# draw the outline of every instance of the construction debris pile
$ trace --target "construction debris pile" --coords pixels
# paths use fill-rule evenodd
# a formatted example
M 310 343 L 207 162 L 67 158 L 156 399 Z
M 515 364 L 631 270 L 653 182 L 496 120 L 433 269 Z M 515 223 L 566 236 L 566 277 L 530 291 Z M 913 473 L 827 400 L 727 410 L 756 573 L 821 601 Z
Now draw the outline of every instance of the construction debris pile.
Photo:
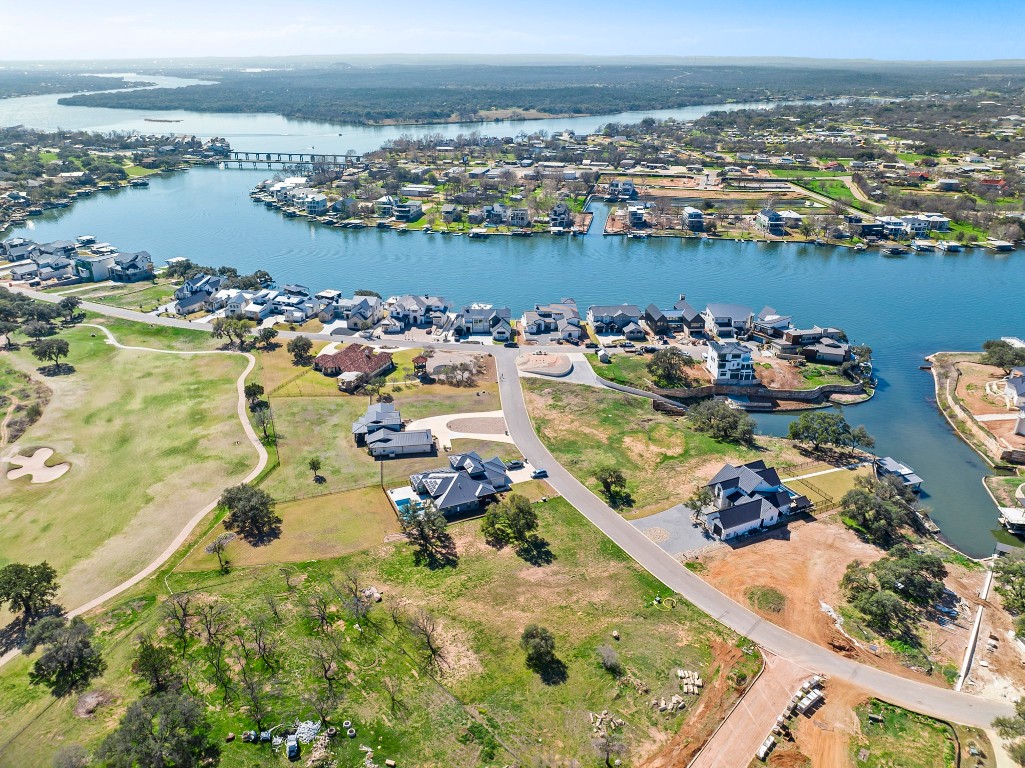
M 698 672 L 677 668 L 676 673 L 683 695 L 698 695 L 703 687 L 703 681 Z M 661 712 L 671 712 L 684 709 L 687 705 L 685 698 L 679 694 L 674 694 L 668 701 L 665 697 L 653 699 L 651 705 Z
M 305 765 L 309 768 L 326 768 L 337 765 L 328 749 L 330 739 L 326 733 L 322 733 L 315 738 L 307 759 Z
M 676 673 L 685 694 L 697 695 L 703 687 L 703 681 L 698 672 L 689 670 L 677 669 Z
M 295 735 L 299 743 L 308 744 L 312 742 L 317 736 L 321 728 L 321 723 L 312 721 L 305 721 L 296 723 L 295 730 Z
M 611 715 L 607 709 L 598 714 L 590 712 L 589 715 L 593 733 L 600 737 L 605 736 L 608 731 L 624 726 L 626 722 L 614 715 Z

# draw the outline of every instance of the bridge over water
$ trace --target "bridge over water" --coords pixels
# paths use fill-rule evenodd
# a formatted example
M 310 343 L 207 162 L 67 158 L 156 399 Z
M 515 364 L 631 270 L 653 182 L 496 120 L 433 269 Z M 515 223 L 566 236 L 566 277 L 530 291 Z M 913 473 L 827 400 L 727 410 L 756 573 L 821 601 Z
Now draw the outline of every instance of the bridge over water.
M 354 153 L 336 154 L 299 153 L 236 151 L 232 149 L 222 161 L 227 168 L 249 169 L 247 168 L 302 167 L 311 168 L 315 167 L 336 168 L 342 168 L 354 166 L 362 162 L 362 156 Z

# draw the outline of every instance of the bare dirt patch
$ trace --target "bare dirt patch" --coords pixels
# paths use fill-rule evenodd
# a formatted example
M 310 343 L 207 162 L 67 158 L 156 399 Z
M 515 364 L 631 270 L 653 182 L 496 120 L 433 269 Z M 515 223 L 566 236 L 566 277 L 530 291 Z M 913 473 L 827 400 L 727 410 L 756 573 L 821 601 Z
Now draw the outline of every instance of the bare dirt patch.
M 869 697 L 863 691 L 845 682 L 831 679 L 826 685 L 824 704 L 814 711 L 813 716 L 798 718 L 792 731 L 797 749 L 809 758 L 811 766 L 845 766 L 849 764 L 849 749 L 851 739 L 861 732 L 855 708 Z
M 641 763 L 642 768 L 671 768 L 687 765 L 707 741 L 718 724 L 723 721 L 739 694 L 729 678 L 731 670 L 744 658 L 740 648 L 716 641 L 712 647 L 714 658 L 710 668 L 718 667 L 720 671 L 712 684 L 707 686 L 683 727 L 662 750 Z
M 1002 397 L 987 393 L 987 384 L 999 382 L 1004 376 L 1003 371 L 995 366 L 989 366 L 963 361 L 955 364 L 960 373 L 956 393 L 969 410 L 976 415 L 1010 413 Z M 1001 383 L 1000 390 L 1004 389 Z
M 752 585 L 775 588 L 785 596 L 785 606 L 780 613 L 758 612 L 765 618 L 805 638 L 850 658 L 907 677 L 921 679 L 941 686 L 945 684 L 941 675 L 924 676 L 903 666 L 897 657 L 881 646 L 878 654 L 857 645 L 839 631 L 832 620 L 822 609 L 821 602 L 838 609 L 845 601 L 839 583 L 848 563 L 856 559 L 868 564 L 882 558 L 883 551 L 861 540 L 838 521 L 820 520 L 810 523 L 793 522 L 787 529 L 737 549 L 717 548 L 700 558 L 706 569 L 700 574 L 704 579 L 742 604 L 747 604 L 746 591 Z

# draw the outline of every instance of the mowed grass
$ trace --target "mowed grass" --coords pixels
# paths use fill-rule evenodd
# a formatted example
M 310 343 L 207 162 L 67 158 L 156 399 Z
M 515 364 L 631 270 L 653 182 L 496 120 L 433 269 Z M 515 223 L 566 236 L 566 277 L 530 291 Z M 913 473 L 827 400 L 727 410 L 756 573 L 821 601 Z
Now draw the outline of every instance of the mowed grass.
M 851 470 L 841 469 L 801 480 L 786 480 L 784 474 L 784 480 L 787 486 L 797 493 L 805 495 L 815 504 L 820 507 L 838 504 L 844 495 L 855 487 L 857 476 L 873 476 L 873 469 L 869 466 L 863 466 Z M 801 470 L 801 475 L 810 474 L 830 468 L 824 464 L 821 470 L 814 467 Z
M 365 488 L 325 495 L 279 504 L 275 510 L 282 520 L 283 536 L 261 546 L 253 546 L 241 539 L 231 542 L 223 556 L 234 567 L 240 567 L 331 559 L 382 544 L 387 536 L 398 533 L 400 529 L 396 515 L 383 490 L 373 486 Z M 205 546 L 226 530 L 219 524 L 195 546 L 179 567 L 180 571 L 208 571 L 219 567 L 216 555 L 205 553 Z
M 851 739 L 851 763 L 868 768 L 889 768 L 894 765 L 903 768 L 946 768 L 956 765 L 955 748 L 951 729 L 939 721 L 875 700 L 857 707 L 861 733 Z M 869 721 L 869 713 L 883 716 L 883 723 L 877 723 Z M 858 760 L 858 755 L 863 749 L 869 753 L 864 760 Z
M 125 170 L 128 175 L 132 177 L 145 177 L 159 172 L 155 169 L 147 168 L 129 163 L 125 165 Z
M 533 379 L 523 379 L 524 395 L 537 433 L 556 458 L 582 482 L 598 494 L 601 490 L 593 475 L 596 468 L 610 464 L 616 466 L 625 474 L 632 504 L 621 510 L 629 517 L 639 517 L 655 513 L 686 500 L 697 485 L 707 482 L 726 460 L 735 464 L 760 458 L 782 470 L 802 460 L 789 442 L 760 436 L 756 446 L 751 447 L 719 442 L 690 428 L 686 420 L 655 412 L 648 399 L 568 383 Z
M 600 362 L 597 354 L 587 354 L 588 361 L 597 375 L 606 380 L 640 389 L 649 389 L 653 386 L 650 375 L 647 370 L 648 356 L 621 354 L 612 355 L 608 364 Z
M 169 302 L 173 298 L 174 287 L 169 283 L 161 283 L 142 282 L 124 285 L 107 286 L 94 292 L 86 292 L 75 294 L 84 300 L 100 303 L 116 307 L 131 309 L 141 311 L 150 311 Z
M 17 443 L 24 449 L 48 446 L 72 466 L 68 473 L 52 483 L 32 484 L 28 478 L 0 482 L 0 558 L 32 563 L 47 560 L 57 569 L 63 586 L 60 598 L 69 608 L 103 592 L 144 567 L 166 547 L 187 521 L 229 485 L 239 482 L 256 461 L 255 451 L 246 438 L 237 417 L 235 381 L 245 363 L 240 357 L 225 355 L 184 356 L 115 349 L 95 328 L 79 327 L 61 333 L 69 342 L 74 374 L 44 378 L 54 394 L 41 419 Z M 160 347 L 162 333 L 153 338 L 142 325 L 123 340 Z M 39 364 L 25 347 L 10 358 L 23 370 L 34 371 Z M 120 340 L 120 324 L 112 323 Z
M 408 457 L 378 462 L 355 443 L 350 427 L 365 411 L 371 401 L 368 396 L 347 394 L 338 390 L 336 379 L 308 368 L 294 365 L 283 345 L 257 353 L 257 366 L 250 378 L 264 386 L 272 410 L 280 465 L 267 479 L 263 486 L 276 498 L 282 501 L 382 484 L 389 488 L 407 483 L 409 474 L 447 464 L 446 454 Z M 396 354 L 395 361 L 399 370 L 389 378 L 390 383 L 386 390 L 406 421 L 434 416 L 499 410 L 501 406 L 497 384 L 490 370 L 474 387 L 458 388 L 443 384 L 426 384 L 402 382 L 402 368 L 409 366 L 418 350 L 404 350 Z M 521 457 L 513 445 L 497 441 L 455 440 L 452 447 L 454 452 L 476 450 L 487 458 L 496 454 L 506 460 Z M 321 482 L 315 484 L 307 463 L 314 457 L 321 458 Z M 314 354 L 328 345 L 315 343 Z
M 448 464 L 445 454 L 414 456 L 379 461 L 369 455 L 364 447 L 357 446 L 351 432 L 351 425 L 366 411 L 369 397 L 342 395 L 338 397 L 272 397 L 271 401 L 280 465 L 264 482 L 264 488 L 277 499 L 283 500 L 380 484 L 382 479 L 386 488 L 406 484 L 410 474 Z M 487 458 L 495 454 L 505 458 L 519 458 L 512 444 L 489 441 L 455 440 L 452 447 L 454 452 L 476 450 Z M 435 408 L 429 415 L 455 413 L 444 399 L 431 398 Z M 315 483 L 307 462 L 314 457 L 321 458 L 321 483 Z M 395 400 L 404 418 L 413 417 L 412 408 L 407 411 L 406 399 L 398 395 Z
M 333 561 L 293 565 L 293 590 L 287 589 L 277 566 L 240 569 L 224 576 L 217 572 L 172 574 L 168 580 L 175 590 L 189 590 L 195 600 L 223 599 L 238 620 L 267 613 L 272 598 L 281 618 L 272 624 L 280 667 L 274 678 L 270 725 L 312 715 L 299 698 L 316 687 L 318 674 L 306 648 L 321 634 L 307 617 L 306 601 L 316 591 L 330 595 L 338 621 L 329 632 L 342 657 L 344 699 L 331 721 L 353 720 L 359 737 L 334 739 L 331 746 L 338 765 L 362 765 L 361 743 L 375 746 L 375 762 L 431 768 L 484 765 L 598 765 L 588 713 L 608 709 L 628 723 L 622 730 L 631 765 L 639 763 L 679 729 L 698 705 L 667 715 L 650 706 L 651 698 L 679 692 L 675 668 L 696 669 L 706 681 L 705 694 L 726 671 L 717 659 L 741 640 L 682 600 L 668 612 L 651 607 L 652 598 L 667 591 L 564 502 L 558 500 L 539 506 L 540 529 L 554 560 L 540 567 L 530 566 L 509 549 L 496 551 L 484 543 L 476 520 L 450 526 L 459 554 L 458 567 L 435 570 L 416 566 L 408 543 L 386 544 Z M 129 670 L 136 636 L 158 631 L 164 584 L 153 581 L 139 586 L 135 593 L 92 615 L 109 669 L 91 688 L 107 692 L 115 700 L 88 719 L 73 716 L 74 697 L 52 703 L 45 691 L 26 685 L 29 660 L 20 658 L 0 670 L 0 729 L 11 738 L 3 758 L 23 768 L 47 768 L 61 744 L 82 743 L 93 749 L 143 689 Z M 254 726 L 237 699 L 226 704 L 207 680 L 209 672 L 198 639 L 186 657 L 193 670 L 194 688 L 207 699 L 224 768 L 247 768 L 278 763 L 269 746 L 225 742 L 224 735 Z M 525 664 L 518 638 L 528 623 L 540 623 L 555 633 L 557 657 L 565 664 L 565 683 L 547 686 Z M 424 651 L 408 630 L 389 615 L 396 605 L 406 617 L 423 608 L 436 617 L 445 661 L 436 680 L 426 673 Z M 382 591 L 385 599 L 356 630 L 335 590 L 353 572 Z M 651 690 L 641 693 L 628 677 L 618 679 L 601 668 L 595 648 L 613 644 L 627 672 Z M 490 748 L 468 733 L 472 713 L 495 740 Z M 395 709 L 383 689 L 386 677 L 399 687 Z M 742 656 L 742 668 L 749 678 L 757 668 L 757 656 Z M 730 685 L 725 707 L 737 695 Z
M 216 350 L 224 345 L 223 340 L 215 339 L 208 330 L 173 327 L 120 319 L 87 312 L 86 322 L 102 325 L 112 332 L 119 343 L 128 346 L 137 346 L 155 349 L 185 351 Z M 103 333 L 94 329 L 84 328 L 83 330 L 95 335 L 103 343 Z M 241 363 L 242 357 L 236 359 Z

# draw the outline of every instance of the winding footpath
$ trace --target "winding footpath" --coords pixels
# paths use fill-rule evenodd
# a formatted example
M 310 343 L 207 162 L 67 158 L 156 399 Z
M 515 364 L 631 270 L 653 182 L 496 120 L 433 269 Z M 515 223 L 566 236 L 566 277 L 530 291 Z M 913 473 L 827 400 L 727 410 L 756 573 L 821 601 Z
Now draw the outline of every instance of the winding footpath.
M 236 381 L 238 398 L 237 414 L 248 439 L 255 449 L 258 457 L 256 465 L 242 482 L 252 482 L 265 468 L 269 459 L 267 452 L 249 421 L 246 411 L 246 401 L 244 390 L 246 378 L 256 365 L 256 358 L 248 353 L 217 350 L 205 350 L 189 351 L 167 350 L 121 344 L 105 326 L 82 322 L 81 327 L 89 327 L 97 329 L 105 335 L 107 343 L 119 349 L 161 354 L 183 355 L 242 355 L 248 360 L 247 365 Z M 134 586 L 154 573 L 175 554 L 195 529 L 217 506 L 216 499 L 196 513 L 156 559 L 128 579 L 93 599 L 66 612 L 69 618 L 84 614 L 110 600 Z M 15 649 L 0 657 L 0 667 L 19 654 L 19 650 Z
M 548 481 L 566 500 L 648 572 L 717 621 L 773 653 L 805 669 L 845 681 L 881 699 L 924 714 L 967 725 L 989 729 L 994 718 L 1014 714 L 1013 703 L 985 699 L 898 676 L 842 657 L 758 616 L 689 571 L 571 475 L 539 440 L 528 414 L 515 361 L 521 350 L 498 347 L 483 347 L 495 357 L 499 373 L 499 387 L 506 424 L 515 444 L 534 467 L 544 467 L 549 473 Z M 74 616 L 97 606 L 147 577 L 168 559 L 200 520 L 213 509 L 212 505 L 198 514 L 163 555 L 134 577 L 72 612 Z M 206 330 L 210 327 L 171 318 L 161 318 L 85 301 L 81 308 L 106 315 L 155 325 Z M 266 462 L 266 454 L 245 417 L 242 389 L 245 376 L 256 362 L 250 355 L 250 364 L 239 380 L 239 415 L 261 455 L 260 465 L 249 477 L 255 477 Z M 34 298 L 55 303 L 58 298 L 34 291 L 20 290 Z M 340 339 L 326 334 L 304 334 L 313 339 L 335 341 Z M 462 344 L 433 344 L 435 348 L 468 349 Z M 284 332 L 280 336 L 287 339 L 301 334 Z M 566 352 L 562 347 L 551 347 L 547 351 Z M 363 343 L 381 346 L 381 342 L 359 340 Z M 195 352 L 174 354 L 205 354 Z

